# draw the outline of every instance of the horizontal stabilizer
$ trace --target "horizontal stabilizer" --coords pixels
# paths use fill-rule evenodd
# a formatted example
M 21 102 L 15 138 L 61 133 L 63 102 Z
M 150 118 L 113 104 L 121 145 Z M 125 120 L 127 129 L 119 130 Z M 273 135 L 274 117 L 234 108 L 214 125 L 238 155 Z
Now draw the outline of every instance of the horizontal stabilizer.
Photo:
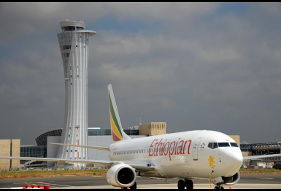
M 51 144 L 63 146 L 70 146 L 77 147 L 86 148 L 100 150 L 105 150 L 109 151 L 109 147 L 96 146 L 82 145 L 69 144 L 57 143 L 49 143 Z

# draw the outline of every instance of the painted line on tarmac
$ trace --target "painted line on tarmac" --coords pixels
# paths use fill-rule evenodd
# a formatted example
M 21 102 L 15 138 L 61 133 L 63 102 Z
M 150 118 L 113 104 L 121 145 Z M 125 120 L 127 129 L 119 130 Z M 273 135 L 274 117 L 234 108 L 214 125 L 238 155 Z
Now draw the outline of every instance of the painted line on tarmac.
M 48 185 L 55 186 L 66 187 L 70 187 L 73 185 L 69 185 L 57 184 L 45 182 L 40 182 L 45 185 L 45 184 Z
M 32 182 L 16 182 L 12 184 L 18 184 L 31 185 L 36 184 L 40 185 L 38 184 L 49 185 L 58 186 L 65 187 L 69 187 L 73 185 L 70 185 L 58 184 L 46 182 L 36 181 L 35 182 L 31 181 Z

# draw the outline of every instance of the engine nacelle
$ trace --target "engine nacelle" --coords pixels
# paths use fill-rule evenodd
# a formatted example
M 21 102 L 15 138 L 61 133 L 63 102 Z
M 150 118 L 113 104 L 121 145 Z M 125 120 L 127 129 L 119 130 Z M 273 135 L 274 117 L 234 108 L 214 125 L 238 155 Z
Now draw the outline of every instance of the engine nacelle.
M 214 184 L 219 184 L 232 185 L 236 184 L 240 179 L 240 173 L 238 172 L 232 176 L 228 177 L 219 177 L 214 180 Z
M 133 185 L 135 183 L 136 179 L 136 174 L 135 169 L 130 166 L 126 164 L 121 163 L 113 166 L 109 169 L 106 175 L 107 182 L 113 186 L 120 187 L 129 187 Z

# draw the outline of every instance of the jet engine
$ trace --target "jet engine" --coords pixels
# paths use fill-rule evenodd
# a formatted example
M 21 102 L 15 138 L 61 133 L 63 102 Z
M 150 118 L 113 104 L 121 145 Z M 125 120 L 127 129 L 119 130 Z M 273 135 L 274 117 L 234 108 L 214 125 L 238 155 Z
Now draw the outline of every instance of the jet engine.
M 136 178 L 136 174 L 135 169 L 130 166 L 123 163 L 121 163 L 113 166 L 109 169 L 106 175 L 107 182 L 112 185 L 118 187 L 130 187 L 135 184 Z
M 237 183 L 240 179 L 240 173 L 238 172 L 232 176 L 228 177 L 224 177 L 224 176 L 216 178 L 214 181 L 214 184 L 218 185 L 218 184 L 233 185 Z

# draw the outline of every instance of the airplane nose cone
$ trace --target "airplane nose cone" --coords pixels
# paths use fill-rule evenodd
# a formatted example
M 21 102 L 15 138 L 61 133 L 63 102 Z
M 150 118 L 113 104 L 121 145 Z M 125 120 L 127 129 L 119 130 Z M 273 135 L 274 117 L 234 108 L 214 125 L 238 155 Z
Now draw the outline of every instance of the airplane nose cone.
M 227 174 L 233 175 L 234 174 L 239 171 L 240 168 L 243 162 L 243 157 L 241 153 L 242 152 L 236 152 L 232 151 L 234 152 L 228 152 L 224 154 L 226 154 L 225 157 L 225 166 L 228 172 Z
M 243 160 L 243 158 L 241 154 L 240 155 L 238 154 L 233 156 L 232 156 L 230 160 L 232 164 L 233 170 L 234 173 L 235 171 L 238 172 L 241 167 Z
M 238 153 L 235 154 L 233 154 L 230 158 L 232 164 L 233 162 L 233 165 L 238 165 L 240 167 L 242 165 L 243 159 L 242 154 Z

